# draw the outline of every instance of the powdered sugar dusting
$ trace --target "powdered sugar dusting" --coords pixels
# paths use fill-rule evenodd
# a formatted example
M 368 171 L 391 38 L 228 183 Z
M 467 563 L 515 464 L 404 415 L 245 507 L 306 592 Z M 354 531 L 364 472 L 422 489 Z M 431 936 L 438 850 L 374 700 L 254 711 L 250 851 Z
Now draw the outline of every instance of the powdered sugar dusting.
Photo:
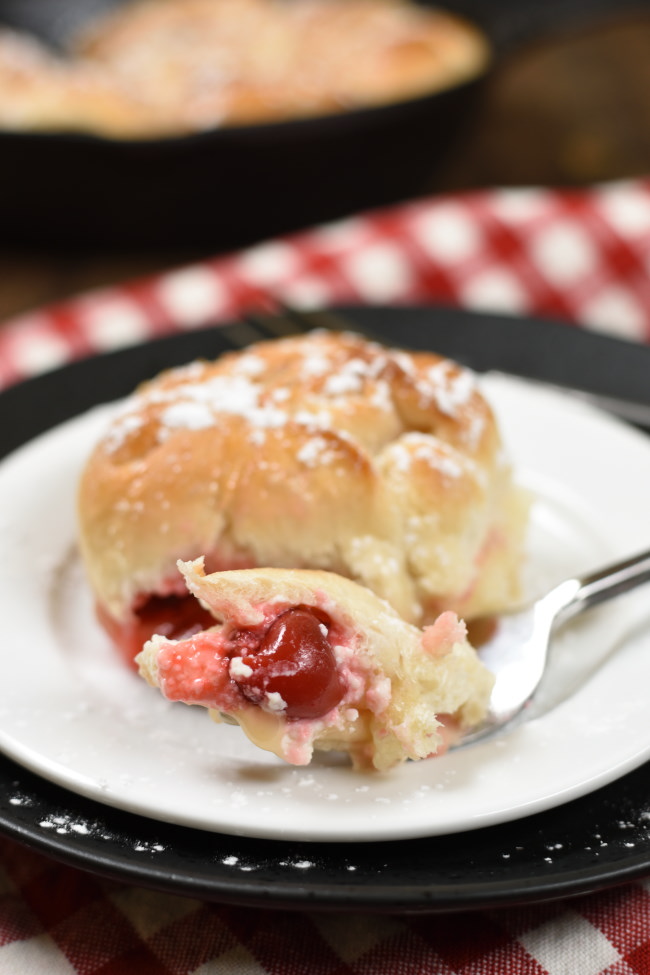
M 144 420 L 142 416 L 131 412 L 127 412 L 118 416 L 109 431 L 106 440 L 106 447 L 110 453 L 119 449 L 127 438 L 135 433 L 142 428 L 144 424 Z M 126 402 L 129 406 L 134 400 L 130 400 Z
M 130 399 L 113 423 L 105 442 L 108 452 L 116 451 L 150 421 L 155 423 L 155 436 L 158 443 L 166 443 L 178 430 L 198 431 L 217 426 L 220 416 L 240 416 L 250 425 L 249 442 L 263 447 L 268 430 L 279 429 L 290 423 L 306 426 L 310 431 L 329 430 L 345 434 L 345 414 L 349 409 L 351 419 L 360 401 L 367 407 L 395 414 L 399 419 L 399 410 L 394 402 L 391 375 L 396 366 L 427 400 L 433 400 L 442 412 L 456 419 L 475 391 L 475 382 L 471 373 L 442 360 L 423 372 L 419 371 L 412 356 L 403 351 L 386 349 L 374 343 L 359 344 L 359 339 L 346 333 L 343 340 L 351 342 L 348 359 L 329 333 L 314 332 L 307 336 L 273 343 L 273 349 L 289 349 L 290 355 L 277 366 L 272 357 L 266 358 L 262 345 L 231 358 L 225 370 L 200 361 L 169 371 L 163 383 L 155 383 Z M 299 461 L 309 467 L 331 460 L 325 441 L 318 439 L 300 449 Z M 448 464 L 446 473 L 453 474 Z
M 190 381 L 173 386 L 169 389 L 156 389 L 144 394 L 141 398 L 130 401 L 124 414 L 117 419 L 110 432 L 107 442 L 108 450 L 117 450 L 131 433 L 142 425 L 141 414 L 132 412 L 134 408 L 139 410 L 149 405 L 164 406 L 159 412 L 157 438 L 161 444 L 177 430 L 200 430 L 216 426 L 219 415 L 236 415 L 245 418 L 255 430 L 284 426 L 289 418 L 287 412 L 279 408 L 274 402 L 266 403 L 262 401 L 263 387 L 245 375 L 220 375 L 205 380 L 200 371 L 192 370 L 189 375 Z M 255 359 L 251 356 L 249 361 L 250 371 L 254 372 Z
M 303 357 L 302 366 L 302 374 L 308 377 L 317 377 L 327 375 L 331 370 L 332 363 L 330 358 L 321 351 L 316 349 L 308 349 Z
M 344 395 L 350 393 L 359 393 L 363 388 L 364 380 L 368 375 L 368 364 L 360 358 L 354 358 L 347 361 L 337 373 L 329 375 L 323 387 L 324 392 L 329 395 Z
M 308 467 L 316 467 L 327 461 L 331 455 L 329 442 L 325 437 L 316 435 L 305 443 L 296 454 L 298 461 Z
M 204 403 L 188 401 L 182 401 L 171 405 L 165 410 L 161 417 L 164 428 L 170 431 L 177 429 L 190 429 L 194 430 L 201 429 L 211 426 L 214 422 L 213 412 Z
M 468 472 L 468 468 L 476 469 L 476 465 L 467 458 L 433 436 L 429 436 L 417 433 L 403 435 L 391 448 L 391 456 L 394 469 L 406 474 L 416 460 L 423 462 L 433 469 L 438 471 L 444 476 L 451 479 L 459 479 Z
M 236 371 L 244 375 L 253 376 L 257 376 L 263 373 L 265 368 L 265 363 L 263 358 L 253 353 L 248 353 L 241 356 L 235 367 Z
M 441 360 L 429 369 L 427 373 L 427 379 L 431 382 L 438 407 L 444 413 L 453 418 L 458 418 L 460 408 L 467 406 L 476 390 L 476 383 L 474 375 L 467 370 L 461 369 L 445 360 Z

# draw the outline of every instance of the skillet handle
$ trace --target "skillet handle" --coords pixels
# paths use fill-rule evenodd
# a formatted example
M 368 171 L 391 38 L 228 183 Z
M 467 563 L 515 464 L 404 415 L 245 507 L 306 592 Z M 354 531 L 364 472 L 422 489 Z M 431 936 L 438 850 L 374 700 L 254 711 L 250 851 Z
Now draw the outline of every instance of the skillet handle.
M 498 55 L 507 55 L 521 46 L 540 40 L 550 39 L 567 31 L 595 26 L 604 21 L 634 14 L 650 14 L 650 0 L 455 0 L 454 3 L 442 4 L 473 21 L 487 33 Z

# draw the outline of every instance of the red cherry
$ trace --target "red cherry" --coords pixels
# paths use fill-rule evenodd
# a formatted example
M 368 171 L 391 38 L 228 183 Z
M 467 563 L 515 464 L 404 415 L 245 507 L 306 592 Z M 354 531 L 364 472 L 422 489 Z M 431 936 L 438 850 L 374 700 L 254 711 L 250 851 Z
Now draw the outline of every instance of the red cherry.
M 156 633 L 171 639 L 184 639 L 216 624 L 215 618 L 192 596 L 184 596 L 152 597 L 127 621 L 122 623 L 115 620 L 100 606 L 96 607 L 98 619 L 129 665 L 135 669 L 134 658 L 142 650 L 144 643 Z
M 333 650 L 319 620 L 309 609 L 295 608 L 285 612 L 273 622 L 255 651 L 243 653 L 241 661 L 252 673 L 234 677 L 243 695 L 256 704 L 269 703 L 268 694 L 278 694 L 286 706 L 281 709 L 285 717 L 314 719 L 321 717 L 341 702 L 344 688 L 338 673 Z

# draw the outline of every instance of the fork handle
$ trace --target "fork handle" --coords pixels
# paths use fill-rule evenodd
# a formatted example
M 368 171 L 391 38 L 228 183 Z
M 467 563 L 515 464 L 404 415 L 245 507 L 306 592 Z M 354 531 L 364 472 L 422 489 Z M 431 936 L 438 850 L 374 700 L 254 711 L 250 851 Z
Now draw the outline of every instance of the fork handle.
M 646 582 L 650 582 L 650 550 L 608 566 L 593 573 L 573 579 L 577 587 L 569 600 L 561 609 L 559 614 L 562 619 L 568 619 L 590 608 L 631 590 Z

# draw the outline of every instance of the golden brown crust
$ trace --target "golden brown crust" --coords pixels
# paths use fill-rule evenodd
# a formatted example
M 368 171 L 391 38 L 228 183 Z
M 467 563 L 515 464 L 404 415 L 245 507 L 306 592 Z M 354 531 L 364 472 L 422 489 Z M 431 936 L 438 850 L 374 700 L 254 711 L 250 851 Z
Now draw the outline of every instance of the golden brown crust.
M 88 63 L 73 65 L 62 57 L 57 57 L 34 39 L 10 30 L 0 28 L 0 128 L 17 131 L 56 131 L 95 132 L 108 136 L 121 138 L 169 134 L 172 128 L 155 107 L 147 104 L 99 67 Z
M 475 29 L 450 15 L 401 0 L 303 0 L 285 3 L 274 0 L 185 0 L 181 3 L 141 0 L 117 12 L 98 25 L 81 45 L 82 53 L 135 84 L 154 102 L 164 104 L 191 128 L 213 122 L 239 124 L 257 120 L 273 120 L 399 100 L 454 84 L 481 71 L 486 59 L 486 44 Z
M 516 593 L 524 521 L 519 493 L 513 487 L 493 414 L 469 372 L 433 354 L 391 350 L 348 333 L 319 332 L 260 344 L 241 352 L 167 372 L 141 388 L 122 408 L 89 460 L 79 487 L 80 545 L 97 598 L 117 620 L 126 618 L 139 598 L 181 586 L 175 562 L 205 556 L 208 569 L 259 566 L 324 568 L 358 580 L 389 601 L 405 619 L 421 624 L 444 608 L 460 609 L 467 618 L 503 607 Z
M 446 13 L 401 0 L 171 0 L 137 0 L 96 21 L 76 42 L 70 57 L 57 63 L 43 49 L 38 57 L 25 57 L 22 73 L 28 84 L 0 90 L 0 124 L 19 128 L 80 129 L 116 137 L 149 137 L 172 132 L 180 134 L 219 126 L 264 123 L 398 101 L 460 83 L 484 70 L 488 57 L 486 40 L 474 27 Z M 11 51 L 0 43 L 0 79 L 11 65 Z M 12 93 L 24 105 L 20 113 L 12 109 Z

